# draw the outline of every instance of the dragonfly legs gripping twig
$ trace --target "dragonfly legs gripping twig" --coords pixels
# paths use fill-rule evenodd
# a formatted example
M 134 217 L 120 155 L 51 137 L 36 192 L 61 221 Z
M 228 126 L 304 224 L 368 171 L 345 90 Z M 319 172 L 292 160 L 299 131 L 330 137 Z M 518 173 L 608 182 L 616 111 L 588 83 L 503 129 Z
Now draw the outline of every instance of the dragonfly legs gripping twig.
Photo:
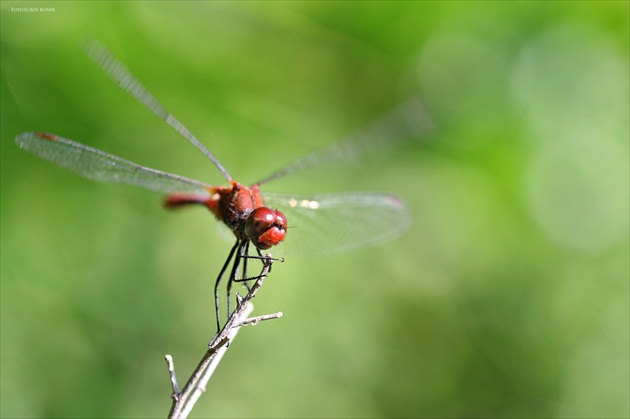
M 260 275 L 248 277 L 248 260 L 255 259 L 261 260 L 264 266 L 267 260 L 284 262 L 284 258 L 280 259 L 273 258 L 269 255 L 263 255 L 260 249 L 256 248 L 258 255 L 249 255 L 250 241 L 246 240 L 237 239 L 220 271 L 215 283 L 214 291 L 215 309 L 217 332 L 221 329 L 219 287 L 225 273 L 231 262 L 232 264 L 227 285 L 227 316 L 229 319 L 231 312 L 231 291 L 234 283 L 243 283 L 249 293 L 250 289 L 248 282 L 259 279 Z M 242 264 L 242 272 L 239 276 L 239 268 Z M 271 270 L 271 262 L 269 265 L 269 273 Z
M 168 418 L 186 418 L 205 389 L 206 385 L 225 352 L 241 326 L 250 324 L 254 325 L 264 320 L 282 317 L 282 312 L 248 318 L 254 307 L 250 302 L 254 297 L 270 271 L 273 261 L 277 260 L 268 255 L 261 256 L 263 267 L 255 282 L 244 297 L 238 296 L 236 308 L 223 327 L 213 338 L 208 345 L 208 350 L 180 393 L 175 375 L 172 357 L 166 356 L 173 392 L 172 396 L 173 402 Z

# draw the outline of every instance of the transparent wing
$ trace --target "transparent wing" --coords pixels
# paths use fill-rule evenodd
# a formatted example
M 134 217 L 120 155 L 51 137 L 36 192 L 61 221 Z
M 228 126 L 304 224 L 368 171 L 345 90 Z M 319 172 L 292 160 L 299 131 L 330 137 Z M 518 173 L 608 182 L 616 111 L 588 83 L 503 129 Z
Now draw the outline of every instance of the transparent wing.
M 389 194 L 353 192 L 349 193 L 329 194 L 308 197 L 290 194 L 270 193 L 263 193 L 264 205 L 282 211 L 287 218 L 288 226 L 286 240 L 277 248 L 282 255 L 319 255 L 343 252 L 363 246 L 373 245 L 396 237 L 403 233 L 411 224 L 410 213 L 405 203 L 398 197 Z
M 15 141 L 21 148 L 58 165 L 72 170 L 90 179 L 105 182 L 124 183 L 141 187 L 155 191 L 168 193 L 175 192 L 193 192 L 203 194 L 209 194 L 208 190 L 211 186 L 199 181 L 157 170 L 139 165 L 119 157 L 53 134 L 45 133 L 27 132 L 17 136 Z
M 180 122 L 163 107 L 153 96 L 131 73 L 127 68 L 110 53 L 108 49 L 97 41 L 93 39 L 87 38 L 84 44 L 84 52 L 90 57 L 121 87 L 172 127 L 205 155 L 209 158 L 227 180 L 231 180 L 231 176 L 214 155 Z
M 393 147 L 402 142 L 417 139 L 432 130 L 433 124 L 423 104 L 419 99 L 414 97 L 404 103 L 387 115 L 349 136 L 306 155 L 257 182 L 260 185 L 296 172 L 315 167 L 341 165 L 345 166 L 352 162 L 357 162 L 367 155 L 374 155 L 388 148 Z

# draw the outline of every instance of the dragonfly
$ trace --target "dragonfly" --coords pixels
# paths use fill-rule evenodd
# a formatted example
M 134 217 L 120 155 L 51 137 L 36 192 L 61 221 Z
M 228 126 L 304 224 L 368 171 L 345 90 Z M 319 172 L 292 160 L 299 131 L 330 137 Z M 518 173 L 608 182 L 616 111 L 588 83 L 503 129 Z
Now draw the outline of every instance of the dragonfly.
M 227 311 L 230 316 L 231 289 L 234 283 L 244 283 L 255 278 L 247 278 L 247 263 L 250 258 L 264 258 L 263 252 L 287 240 L 286 246 L 301 243 L 315 253 L 335 253 L 382 242 L 402 234 L 410 225 L 409 210 L 402 199 L 392 194 L 356 192 L 316 195 L 303 195 L 261 192 L 262 185 L 295 172 L 326 163 L 352 160 L 402 139 L 415 138 L 427 131 L 430 124 L 420 100 L 413 99 L 365 129 L 340 141 L 310 153 L 248 187 L 236 181 L 214 155 L 180 122 L 163 107 L 154 97 L 106 47 L 93 39 L 84 44 L 84 50 L 117 84 L 164 121 L 207 157 L 227 182 L 226 186 L 216 186 L 197 180 L 140 165 L 106 152 L 52 133 L 44 132 L 28 132 L 17 135 L 16 142 L 19 147 L 40 157 L 96 181 L 128 184 L 167 194 L 164 204 L 167 208 L 174 209 L 196 205 L 206 207 L 218 221 L 228 227 L 235 240 L 215 281 L 214 298 L 217 329 L 220 329 L 219 291 L 221 282 L 229 268 L 227 284 Z M 295 225 L 290 228 L 289 217 L 294 217 Z M 250 253 L 252 245 L 258 256 Z

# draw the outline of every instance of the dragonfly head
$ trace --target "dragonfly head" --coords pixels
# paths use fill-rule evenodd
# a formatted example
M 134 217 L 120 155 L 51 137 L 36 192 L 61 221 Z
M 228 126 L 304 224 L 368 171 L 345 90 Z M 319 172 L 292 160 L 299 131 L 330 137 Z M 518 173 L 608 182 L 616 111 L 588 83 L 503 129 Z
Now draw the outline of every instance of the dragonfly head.
M 247 236 L 258 249 L 266 250 L 279 243 L 283 240 L 286 234 L 287 221 L 285 216 L 281 211 L 271 209 L 267 207 L 259 207 L 250 213 L 246 221 L 245 228 L 245 232 Z

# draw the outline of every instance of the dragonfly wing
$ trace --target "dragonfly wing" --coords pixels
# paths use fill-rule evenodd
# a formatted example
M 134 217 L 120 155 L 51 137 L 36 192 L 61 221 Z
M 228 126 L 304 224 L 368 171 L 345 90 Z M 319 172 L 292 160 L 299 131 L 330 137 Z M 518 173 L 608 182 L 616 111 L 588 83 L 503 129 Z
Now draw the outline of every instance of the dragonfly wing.
M 349 193 L 318 195 L 309 197 L 287 194 L 270 193 L 263 195 L 265 205 L 283 212 L 287 218 L 288 224 L 287 237 L 279 251 L 284 254 L 291 255 L 311 254 L 316 255 L 339 253 L 364 246 L 373 245 L 396 237 L 403 233 L 411 224 L 411 217 L 407 206 L 401 199 L 391 194 L 373 193 Z
M 164 108 L 142 84 L 127 70 L 125 66 L 112 55 L 105 46 L 93 39 L 88 38 L 84 44 L 84 51 L 121 87 L 167 123 L 209 158 L 227 180 L 231 180 L 231 176 L 214 155 L 180 122 Z
M 142 166 L 119 157 L 65 138 L 52 134 L 45 133 L 27 132 L 17 136 L 15 141 L 21 148 L 58 165 L 72 170 L 89 179 L 105 182 L 126 183 L 155 191 L 168 193 L 175 192 L 193 192 L 203 194 L 208 194 L 209 185 L 199 181 Z
M 284 167 L 256 183 L 260 185 L 296 172 L 315 167 L 347 165 L 353 162 L 358 162 L 368 155 L 375 155 L 383 150 L 394 146 L 405 141 L 415 140 L 432 130 L 433 124 L 423 103 L 417 98 L 412 98 L 385 116 L 353 134 L 306 155 Z

